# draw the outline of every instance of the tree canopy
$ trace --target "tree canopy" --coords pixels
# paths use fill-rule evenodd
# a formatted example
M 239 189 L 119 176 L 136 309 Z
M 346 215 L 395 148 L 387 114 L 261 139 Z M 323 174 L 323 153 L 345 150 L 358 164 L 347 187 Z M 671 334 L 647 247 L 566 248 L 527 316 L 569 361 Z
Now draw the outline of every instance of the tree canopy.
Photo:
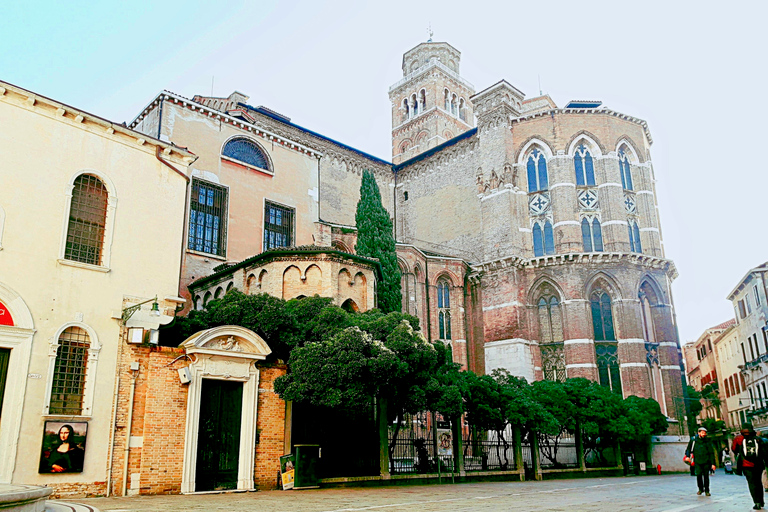
M 379 259 L 382 269 L 382 278 L 377 287 L 378 308 L 385 313 L 401 311 L 402 302 L 401 293 L 401 273 L 397 262 L 395 242 L 393 234 L 393 226 L 389 214 L 382 204 L 380 190 L 372 172 L 364 169 L 360 189 L 360 198 L 357 205 L 355 219 L 358 232 L 355 250 L 358 255 L 370 257 Z

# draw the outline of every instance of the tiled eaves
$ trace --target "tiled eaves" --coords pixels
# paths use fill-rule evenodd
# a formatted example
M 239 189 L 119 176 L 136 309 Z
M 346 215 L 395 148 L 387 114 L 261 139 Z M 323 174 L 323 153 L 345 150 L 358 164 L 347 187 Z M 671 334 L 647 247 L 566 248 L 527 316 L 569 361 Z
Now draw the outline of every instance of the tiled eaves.
M 635 117 L 608 109 L 578 109 L 558 108 L 556 109 L 549 109 L 525 116 L 521 116 L 510 120 L 511 124 L 519 123 L 536 118 L 561 114 L 576 114 L 599 115 L 605 115 L 622 119 L 640 125 L 643 129 L 649 144 L 654 143 L 646 121 Z
M 188 165 L 198 159 L 197 155 L 186 149 L 160 140 L 134 130 L 122 124 L 113 122 L 95 115 L 62 103 L 6 82 L 0 81 L 0 100 L 7 100 L 14 97 L 18 100 L 17 106 L 32 109 L 48 108 L 48 114 L 62 120 L 70 121 L 73 125 L 84 128 L 90 125 L 103 128 L 106 135 L 121 134 L 131 139 L 139 146 L 149 145 L 160 148 L 166 158 L 176 158 Z
M 148 113 L 158 106 L 160 102 L 164 100 L 186 109 L 220 121 L 253 134 L 265 140 L 291 150 L 317 158 L 321 158 L 323 153 L 265 129 L 248 122 L 244 121 L 242 117 L 236 117 L 206 106 L 167 90 L 161 93 L 143 109 L 141 113 L 128 125 L 133 128 L 145 118 Z

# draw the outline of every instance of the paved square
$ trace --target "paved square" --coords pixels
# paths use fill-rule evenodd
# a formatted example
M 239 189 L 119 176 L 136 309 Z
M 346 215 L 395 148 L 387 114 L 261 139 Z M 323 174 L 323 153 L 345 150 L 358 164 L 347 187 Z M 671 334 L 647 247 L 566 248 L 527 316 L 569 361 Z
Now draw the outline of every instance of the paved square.
M 103 512 L 187 511 L 330 512 L 399 511 L 440 512 L 535 511 L 577 511 L 730 512 L 751 510 L 752 504 L 744 478 L 725 474 L 719 469 L 711 482 L 712 497 L 697 496 L 695 478 L 685 475 L 577 479 L 536 482 L 505 482 L 312 490 L 170 496 L 146 496 L 127 498 L 96 498 L 78 501 L 98 508 Z

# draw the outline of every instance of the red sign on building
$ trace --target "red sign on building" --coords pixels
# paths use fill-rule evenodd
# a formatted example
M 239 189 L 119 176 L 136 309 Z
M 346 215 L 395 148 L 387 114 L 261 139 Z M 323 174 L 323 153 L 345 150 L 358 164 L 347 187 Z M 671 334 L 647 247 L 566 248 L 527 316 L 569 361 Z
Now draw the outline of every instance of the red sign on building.
M 14 324 L 13 319 L 10 312 L 6 306 L 0 301 L 0 326 L 13 326 Z

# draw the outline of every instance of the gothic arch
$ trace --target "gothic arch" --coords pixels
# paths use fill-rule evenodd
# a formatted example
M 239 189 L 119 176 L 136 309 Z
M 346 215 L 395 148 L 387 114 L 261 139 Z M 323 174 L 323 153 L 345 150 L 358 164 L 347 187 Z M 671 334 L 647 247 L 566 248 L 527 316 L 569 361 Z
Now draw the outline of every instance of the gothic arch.
M 605 153 L 605 149 L 603 145 L 599 143 L 598 139 L 592 134 L 586 130 L 582 130 L 574 135 L 571 139 L 567 147 L 567 154 L 572 158 L 576 149 L 580 141 L 585 141 L 589 147 L 593 152 L 593 156 L 601 156 Z
M 542 275 L 536 279 L 529 289 L 527 301 L 529 305 L 536 306 L 538 300 L 542 293 L 546 287 L 551 287 L 555 295 L 557 295 L 561 303 L 565 299 L 565 295 L 562 289 L 552 277 L 548 275 Z
M 599 271 L 594 274 L 586 281 L 583 292 L 583 297 L 589 300 L 590 295 L 597 289 L 601 289 L 609 294 L 614 302 L 618 299 L 622 299 L 623 295 L 621 292 L 621 288 L 615 278 L 605 271 Z
M 629 159 L 631 164 L 637 164 L 641 163 L 640 157 L 641 153 L 632 139 L 625 135 L 618 138 L 615 148 L 617 155 L 622 145 L 626 145 L 629 150 Z
M 542 139 L 537 136 L 530 136 L 523 144 L 515 156 L 515 160 L 519 166 L 525 164 L 524 160 L 530 149 L 534 146 L 538 146 L 544 154 L 546 159 L 548 160 L 552 158 L 554 154 L 552 147 Z
M 641 278 L 637 287 L 638 293 L 642 292 L 644 287 L 647 285 L 654 295 L 651 301 L 652 304 L 661 304 L 666 303 L 666 295 L 661 286 L 659 285 L 657 280 L 651 275 L 646 273 Z
M 349 249 L 345 243 L 339 240 L 334 240 L 331 244 L 332 247 L 341 251 L 344 252 L 352 254 L 354 253 Z
M 450 283 L 452 287 L 461 287 L 460 281 L 458 277 L 453 273 L 449 270 L 443 269 L 436 274 L 431 281 L 430 286 L 437 286 L 438 281 L 441 279 L 447 279 Z

